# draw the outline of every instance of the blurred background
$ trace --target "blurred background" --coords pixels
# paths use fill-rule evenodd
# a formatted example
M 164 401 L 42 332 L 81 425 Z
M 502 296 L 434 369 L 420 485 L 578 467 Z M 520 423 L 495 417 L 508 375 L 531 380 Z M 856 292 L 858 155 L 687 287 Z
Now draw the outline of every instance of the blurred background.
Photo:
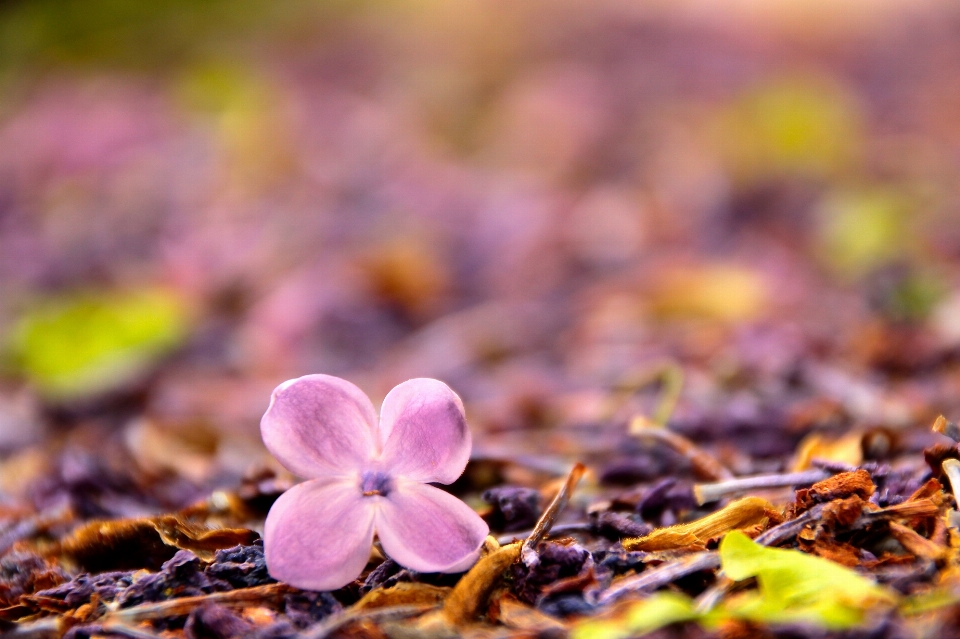
M 937 0 L 728 2 L 596 0 L 228 0 L 4 0 L 0 5 L 0 487 L 5 499 L 29 495 L 37 509 L 78 477 L 89 479 L 82 507 L 95 514 L 123 515 L 145 506 L 174 507 L 271 463 L 259 442 L 258 423 L 276 383 L 317 371 L 350 378 L 378 402 L 394 384 L 423 375 L 446 380 L 467 402 L 478 459 L 523 459 L 527 468 L 561 472 L 573 459 L 598 460 L 607 479 L 655 477 L 665 462 L 624 445 L 626 415 L 655 409 L 663 372 L 681 370 L 684 384 L 670 426 L 711 447 L 738 473 L 778 468 L 806 434 L 874 427 L 893 434 L 960 406 L 960 9 Z M 132 466 L 159 486 L 144 503 L 96 498 L 115 490 L 105 478 Z M 55 476 L 58 491 L 39 480 Z

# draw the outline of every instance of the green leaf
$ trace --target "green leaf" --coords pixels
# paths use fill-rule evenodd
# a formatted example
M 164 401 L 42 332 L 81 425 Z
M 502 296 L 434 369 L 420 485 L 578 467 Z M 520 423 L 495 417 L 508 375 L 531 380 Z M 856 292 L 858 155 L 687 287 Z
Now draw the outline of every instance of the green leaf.
M 155 289 L 135 292 L 86 292 L 51 298 L 40 302 L 21 318 L 11 337 L 11 346 L 20 371 L 49 399 L 66 400 L 81 398 L 114 389 L 142 374 L 161 356 L 180 344 L 186 333 L 185 309 L 180 299 L 169 291 Z
M 686 596 L 669 592 L 660 592 L 629 606 L 624 617 L 588 620 L 576 625 L 572 633 L 572 639 L 619 639 L 643 635 L 673 623 L 696 620 L 701 616 L 696 612 L 694 602 Z
M 769 548 L 756 544 L 740 531 L 733 531 L 724 538 L 720 545 L 721 564 L 725 575 L 736 581 L 757 577 L 758 590 L 745 593 L 728 601 L 725 606 L 727 613 L 734 617 L 760 622 L 807 622 L 833 629 L 846 628 L 862 623 L 865 611 L 875 605 L 892 604 L 895 600 L 893 595 L 870 580 L 849 569 L 828 560 L 793 550 Z
M 910 222 L 915 216 L 915 206 L 911 199 L 904 194 L 891 190 L 875 189 L 835 193 L 822 204 L 820 213 L 819 250 L 824 260 L 837 274 L 853 277 L 858 277 L 878 267 L 908 255 L 916 239 Z

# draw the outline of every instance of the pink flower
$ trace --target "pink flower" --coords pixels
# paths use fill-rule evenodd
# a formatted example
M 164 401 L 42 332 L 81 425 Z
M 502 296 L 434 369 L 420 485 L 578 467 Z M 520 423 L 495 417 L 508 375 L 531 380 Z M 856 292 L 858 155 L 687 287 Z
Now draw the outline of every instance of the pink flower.
M 302 589 L 329 590 L 340 588 L 358 577 L 367 563 L 375 533 L 385 552 L 402 566 L 421 572 L 457 572 L 468 569 L 477 559 L 489 527 L 472 509 L 455 497 L 426 483 L 450 484 L 462 474 L 470 455 L 471 439 L 460 398 L 445 384 L 435 379 L 412 379 L 397 386 L 384 398 L 379 423 L 373 404 L 356 385 L 328 375 L 310 375 L 287 381 L 276 388 L 260 426 L 265 447 L 292 473 L 311 479 L 292 488 L 276 500 L 267 517 L 264 530 L 265 558 L 271 576 Z

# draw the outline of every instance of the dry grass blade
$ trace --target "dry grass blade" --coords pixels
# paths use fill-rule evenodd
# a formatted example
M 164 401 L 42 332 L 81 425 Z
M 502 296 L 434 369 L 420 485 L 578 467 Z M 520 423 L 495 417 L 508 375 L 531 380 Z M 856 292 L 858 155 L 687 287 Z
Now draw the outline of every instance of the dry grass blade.
M 936 418 L 932 427 L 933 431 L 944 435 L 960 443 L 960 425 L 948 420 L 942 415 L 941 415 Z
M 267 585 L 191 597 L 185 597 L 154 603 L 144 604 L 121 610 L 109 612 L 104 618 L 104 623 L 115 622 L 124 622 L 128 623 L 171 616 L 185 615 L 198 606 L 205 603 L 214 603 L 227 606 L 234 605 L 242 605 L 248 603 L 262 603 L 276 598 L 288 591 L 289 587 L 281 583 Z
M 694 494 L 700 505 L 716 501 L 724 497 L 750 491 L 775 488 L 783 488 L 807 484 L 812 484 L 830 477 L 833 473 L 820 469 L 790 473 L 775 474 L 746 477 L 713 483 L 700 484 L 694 485 Z
M 682 577 L 696 572 L 717 569 L 720 565 L 720 558 L 718 553 L 711 551 L 693 554 L 678 560 L 664 564 L 654 569 L 645 571 L 639 574 L 622 579 L 616 582 L 598 596 L 597 603 L 603 605 L 611 603 L 629 593 L 649 592 L 669 584 Z
M 365 620 L 380 622 L 394 621 L 417 616 L 436 608 L 436 605 L 400 605 L 389 607 L 364 610 L 351 609 L 331 616 L 311 627 L 299 635 L 300 639 L 323 639 L 349 623 Z
M 529 566 L 536 565 L 538 560 L 535 547 L 547 535 L 558 517 L 566 505 L 572 492 L 586 470 L 583 464 L 577 462 L 570 472 L 564 485 L 541 516 L 533 530 L 523 543 L 521 551 L 521 558 Z
M 352 610 L 368 610 L 406 605 L 420 605 L 437 606 L 441 604 L 450 592 L 451 588 L 416 582 L 401 582 L 390 588 L 377 588 L 370 591 L 366 595 L 353 605 Z
M 480 607 L 484 604 L 505 570 L 519 558 L 521 545 L 517 542 L 500 548 L 480 560 L 457 584 L 446 599 L 440 614 L 442 621 L 453 627 L 473 620 L 478 614 Z
M 768 514 L 774 511 L 772 504 L 758 497 L 746 497 L 730 504 L 719 511 L 692 522 L 658 529 L 643 537 L 622 540 L 623 547 L 628 550 L 658 551 L 675 549 L 698 544 L 703 544 L 732 530 L 744 528 L 761 524 L 768 519 Z
M 632 418 L 629 428 L 630 434 L 642 439 L 651 439 L 666 444 L 688 460 L 696 476 L 701 479 L 713 481 L 722 480 L 728 480 L 733 478 L 733 473 L 714 457 L 696 445 L 687 438 L 667 429 L 654 421 L 642 416 Z

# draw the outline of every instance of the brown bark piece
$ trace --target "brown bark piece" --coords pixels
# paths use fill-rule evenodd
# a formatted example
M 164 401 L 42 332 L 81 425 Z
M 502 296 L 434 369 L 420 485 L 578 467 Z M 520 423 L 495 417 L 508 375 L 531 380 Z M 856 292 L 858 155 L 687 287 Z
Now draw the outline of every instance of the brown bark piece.
M 823 503 L 856 495 L 866 501 L 874 492 L 876 488 L 869 473 L 865 470 L 859 468 L 858 470 L 839 474 L 816 483 L 808 489 L 801 489 L 797 491 L 797 504 L 805 510 L 816 504 Z

